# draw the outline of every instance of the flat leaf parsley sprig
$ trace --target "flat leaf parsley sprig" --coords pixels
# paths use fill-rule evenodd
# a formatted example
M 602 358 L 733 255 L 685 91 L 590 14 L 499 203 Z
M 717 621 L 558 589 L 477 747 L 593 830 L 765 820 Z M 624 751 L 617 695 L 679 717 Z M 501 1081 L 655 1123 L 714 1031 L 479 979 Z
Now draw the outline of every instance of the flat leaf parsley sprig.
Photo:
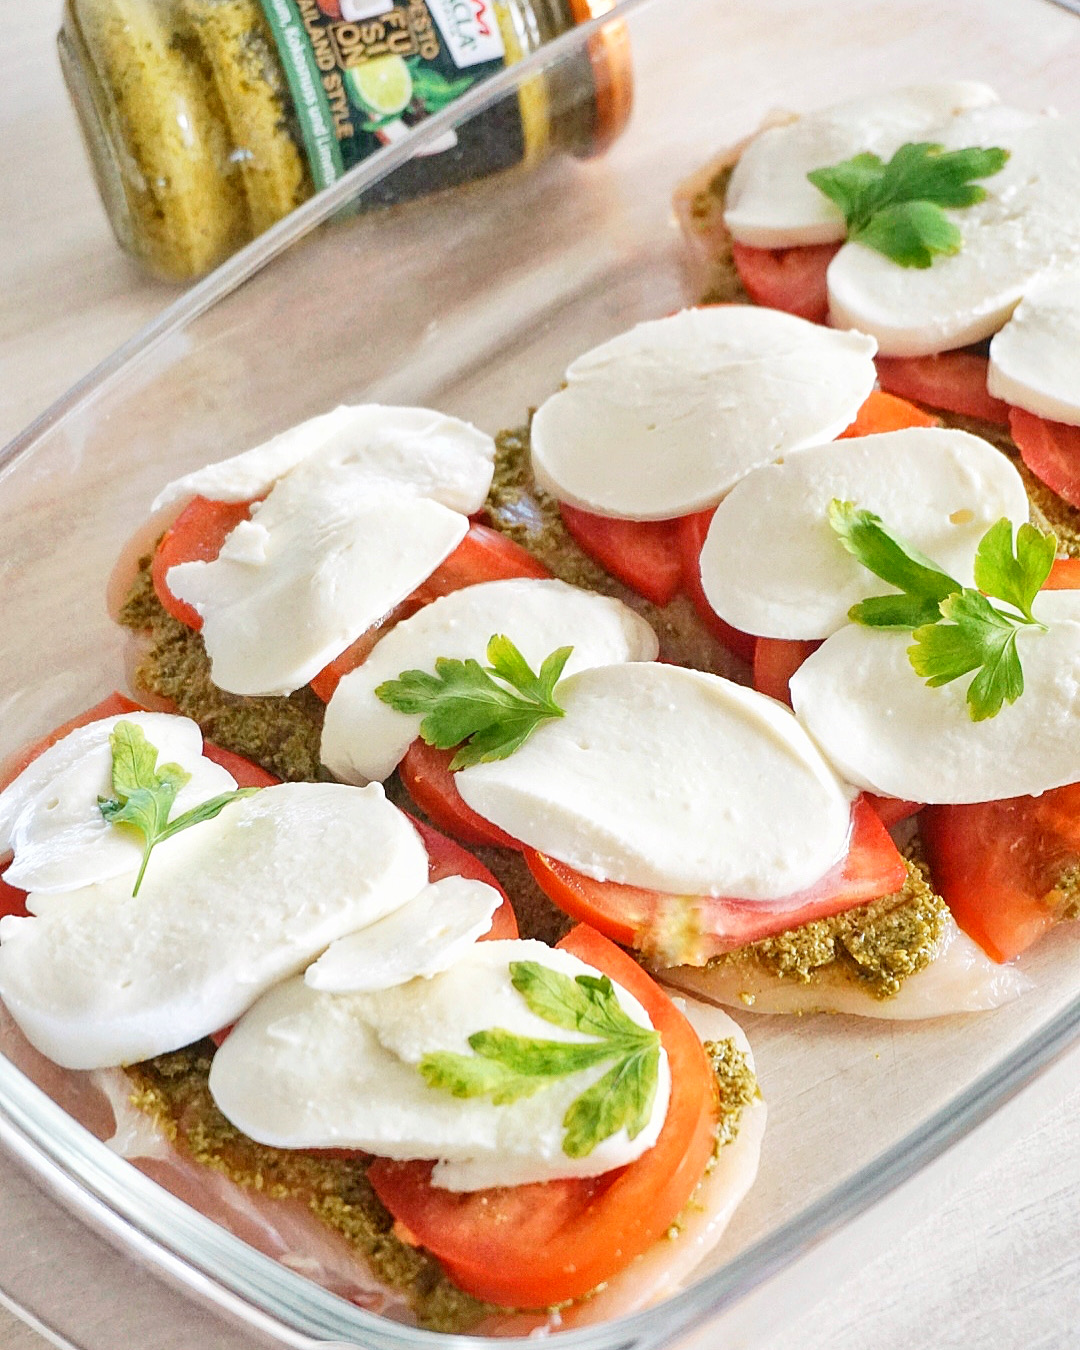
M 490 666 L 485 668 L 474 659 L 437 658 L 434 675 L 422 670 L 406 670 L 395 680 L 383 682 L 374 690 L 379 699 L 401 713 L 424 715 L 419 734 L 426 743 L 442 749 L 460 747 L 450 763 L 452 770 L 508 757 L 545 721 L 565 716 L 553 693 L 573 648 L 567 645 L 547 655 L 537 674 L 506 635 L 494 635 L 488 643 L 486 653 Z
M 974 569 L 975 589 L 964 587 L 919 551 L 891 532 L 876 514 L 834 498 L 828 509 L 828 521 L 845 548 L 865 567 L 902 593 L 866 598 L 849 609 L 849 619 L 864 626 L 912 631 L 915 642 L 907 651 L 911 665 L 930 687 L 939 687 L 974 671 L 976 675 L 967 688 L 966 701 L 972 721 L 996 717 L 1005 702 L 1014 703 L 1024 691 L 1024 681 L 1016 637 L 1024 626 L 1047 629 L 1032 613 L 1034 600 L 1050 572 L 1056 552 L 1056 538 L 1028 524 L 1021 525 L 1013 545 L 1013 524 L 1004 517 L 989 529 L 978 545 Z
M 629 1139 L 635 1139 L 650 1121 L 657 1088 L 660 1051 L 660 1034 L 637 1023 L 623 1010 L 608 976 L 579 975 L 573 978 L 535 962 L 510 962 L 511 982 L 534 1014 L 555 1026 L 578 1031 L 595 1038 L 584 1042 L 533 1039 L 498 1029 L 475 1032 L 468 1040 L 473 1056 L 442 1051 L 425 1054 L 418 1067 L 428 1085 L 461 1098 L 490 1096 L 495 1105 L 509 1104 L 548 1088 L 554 1081 L 593 1066 L 611 1062 L 609 1070 L 572 1102 L 563 1116 L 563 1152 L 570 1157 L 586 1157 L 603 1141 L 625 1127 Z
M 886 164 L 875 153 L 863 153 L 835 165 L 811 171 L 806 175 L 812 184 L 839 207 L 846 219 L 848 240 L 865 244 L 902 266 L 924 269 L 932 265 L 935 255 L 954 255 L 962 248 L 962 233 L 942 208 L 964 208 L 986 199 L 986 190 L 970 181 L 998 174 L 1010 156 L 1006 149 L 972 147 L 947 152 L 940 144 L 923 142 L 903 144 Z
M 157 766 L 158 750 L 147 738 L 139 724 L 119 720 L 110 733 L 113 797 L 98 797 L 98 804 L 102 815 L 110 824 L 132 826 L 144 836 L 144 852 L 132 894 L 137 897 L 152 851 L 156 845 L 190 827 L 214 818 L 231 802 L 251 795 L 260 789 L 242 788 L 220 794 L 199 804 L 170 821 L 170 815 L 177 795 L 192 776 L 175 762 Z

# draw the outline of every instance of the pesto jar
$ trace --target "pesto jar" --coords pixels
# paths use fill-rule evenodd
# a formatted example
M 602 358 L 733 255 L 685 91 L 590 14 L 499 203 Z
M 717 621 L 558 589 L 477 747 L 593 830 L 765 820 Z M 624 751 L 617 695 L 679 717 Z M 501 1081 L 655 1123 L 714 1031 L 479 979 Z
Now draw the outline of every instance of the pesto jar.
M 520 59 L 560 33 L 610 8 L 614 0 L 401 0 L 388 7 L 387 0 L 67 0 L 59 40 L 61 63 L 110 223 L 121 246 L 161 278 L 184 281 L 201 275 L 354 165 L 491 74 Z M 582 156 L 597 152 L 621 131 L 629 112 L 632 84 L 625 27 L 614 21 L 605 26 L 570 70 L 561 65 L 469 122 L 429 154 L 408 163 L 383 184 L 374 199 L 391 202 L 541 158 L 558 147 Z

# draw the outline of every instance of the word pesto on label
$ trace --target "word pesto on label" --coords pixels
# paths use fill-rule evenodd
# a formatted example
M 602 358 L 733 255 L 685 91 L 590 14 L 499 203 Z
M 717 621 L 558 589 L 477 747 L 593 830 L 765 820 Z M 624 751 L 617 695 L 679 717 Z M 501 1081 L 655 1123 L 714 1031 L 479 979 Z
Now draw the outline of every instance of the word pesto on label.
M 507 53 L 492 1 L 414 0 L 389 5 L 378 0 L 260 0 L 283 64 L 315 187 L 324 189 L 377 149 L 400 138 L 413 125 L 457 99 L 481 79 L 502 69 Z M 511 128 L 502 151 L 503 167 L 518 161 L 525 151 L 519 126 L 516 136 Z M 454 132 L 431 153 L 452 149 L 457 143 Z

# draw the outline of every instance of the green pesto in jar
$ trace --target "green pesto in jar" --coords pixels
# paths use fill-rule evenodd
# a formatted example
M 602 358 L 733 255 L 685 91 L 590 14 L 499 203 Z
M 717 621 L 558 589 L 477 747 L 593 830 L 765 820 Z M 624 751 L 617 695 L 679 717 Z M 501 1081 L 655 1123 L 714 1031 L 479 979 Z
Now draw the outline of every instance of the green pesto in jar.
M 483 81 L 601 10 L 601 0 L 424 0 L 386 0 L 381 8 L 361 3 L 362 21 L 343 17 L 341 0 L 66 0 L 59 42 L 61 63 L 103 203 L 119 244 L 160 277 L 184 281 L 201 275 L 353 167 Z M 625 25 L 615 21 L 583 48 L 460 125 L 448 145 L 410 162 L 370 191 L 366 204 L 392 203 L 540 159 L 560 148 L 582 156 L 597 152 L 620 133 L 629 114 L 633 81 Z M 358 0 L 346 0 L 345 8 L 356 13 Z

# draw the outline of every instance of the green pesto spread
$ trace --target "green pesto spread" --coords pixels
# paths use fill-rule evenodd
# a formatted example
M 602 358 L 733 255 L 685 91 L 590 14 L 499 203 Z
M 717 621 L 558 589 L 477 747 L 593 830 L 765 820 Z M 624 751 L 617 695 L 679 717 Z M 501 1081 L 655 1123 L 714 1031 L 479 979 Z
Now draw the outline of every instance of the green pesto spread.
M 709 253 L 709 285 L 699 304 L 746 303 L 749 298 L 742 286 L 734 262 L 731 237 L 722 223 L 728 185 L 734 165 L 726 164 L 715 172 L 705 186 L 695 193 L 689 207 L 689 217 L 694 230 L 710 236 L 712 241 Z
M 810 984 L 826 973 L 847 975 L 873 998 L 884 1000 L 897 995 L 904 981 L 930 964 L 938 950 L 950 916 L 944 900 L 931 888 L 923 865 L 907 860 L 908 876 L 901 891 L 831 917 L 821 919 L 719 956 L 708 963 L 710 968 L 723 964 L 745 967 L 752 964 L 776 978 Z
M 761 1095 L 756 1076 L 746 1056 L 739 1048 L 733 1037 L 719 1040 L 708 1040 L 703 1043 L 716 1082 L 719 1108 L 714 1150 L 710 1170 L 723 1147 L 735 1140 L 743 1110 Z
M 369 1159 L 329 1157 L 257 1144 L 229 1123 L 215 1105 L 207 1086 L 214 1045 L 206 1040 L 188 1048 L 160 1056 L 127 1070 L 135 1086 L 131 1103 L 151 1116 L 164 1133 L 196 1162 L 215 1169 L 240 1186 L 257 1190 L 274 1199 L 295 1198 L 305 1200 L 314 1215 L 343 1236 L 383 1284 L 405 1293 L 420 1325 L 441 1332 L 464 1332 L 481 1320 L 490 1308 L 453 1286 L 431 1255 L 402 1241 L 394 1233 L 394 1220 L 377 1197 L 366 1176 Z
M 201 636 L 168 614 L 154 592 L 150 571 L 151 557 L 141 559 L 138 576 L 120 611 L 119 622 L 145 635 L 149 642 L 134 672 L 134 687 L 172 701 L 180 712 L 198 722 L 207 738 L 224 748 L 249 758 L 284 780 L 315 781 L 325 776 L 320 765 L 320 741 L 324 706 L 308 686 L 286 697 L 248 697 L 225 692 L 211 682 L 209 662 Z
M 370 1158 L 358 1153 L 349 1159 L 256 1144 L 228 1121 L 214 1103 L 207 1084 L 215 1046 L 207 1040 L 130 1067 L 127 1072 L 133 1084 L 132 1105 L 149 1115 L 168 1140 L 198 1163 L 218 1171 L 239 1186 L 256 1190 L 273 1199 L 303 1199 L 317 1218 L 342 1236 L 382 1283 L 404 1294 L 421 1327 L 445 1333 L 466 1333 L 494 1309 L 453 1286 L 433 1256 L 397 1237 L 393 1220 L 366 1178 Z M 721 1149 L 736 1137 L 743 1109 L 760 1094 L 754 1073 L 733 1039 L 704 1042 L 716 1085 L 718 1116 L 710 1171 Z M 683 1211 L 698 1207 L 700 1183 Z M 678 1219 L 667 1236 L 678 1236 Z
M 747 1058 L 732 1037 L 716 1040 L 707 1040 L 702 1043 L 715 1080 L 718 1108 L 713 1148 L 702 1179 L 691 1195 L 678 1218 L 667 1230 L 665 1236 L 671 1241 L 682 1234 L 687 1214 L 702 1209 L 701 1191 L 719 1159 L 723 1148 L 736 1138 L 744 1109 L 761 1096 L 757 1078 Z

